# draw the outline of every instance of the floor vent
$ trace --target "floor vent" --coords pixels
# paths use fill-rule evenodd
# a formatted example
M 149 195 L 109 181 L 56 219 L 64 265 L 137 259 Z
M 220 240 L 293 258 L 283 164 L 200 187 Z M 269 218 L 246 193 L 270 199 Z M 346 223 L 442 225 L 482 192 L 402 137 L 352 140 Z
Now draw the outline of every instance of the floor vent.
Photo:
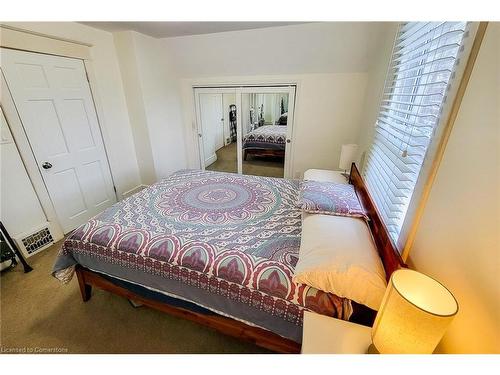
M 21 239 L 22 244 L 27 254 L 31 255 L 40 250 L 55 242 L 52 235 L 47 227 L 46 227 L 28 236 Z

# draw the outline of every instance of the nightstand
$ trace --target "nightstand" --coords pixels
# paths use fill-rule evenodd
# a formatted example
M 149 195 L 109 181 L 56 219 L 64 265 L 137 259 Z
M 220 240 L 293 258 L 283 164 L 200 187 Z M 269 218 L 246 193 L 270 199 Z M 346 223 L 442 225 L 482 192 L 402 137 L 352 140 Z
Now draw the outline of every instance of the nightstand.
M 306 311 L 304 314 L 303 327 L 302 354 L 365 354 L 371 342 L 371 328 L 346 321 Z

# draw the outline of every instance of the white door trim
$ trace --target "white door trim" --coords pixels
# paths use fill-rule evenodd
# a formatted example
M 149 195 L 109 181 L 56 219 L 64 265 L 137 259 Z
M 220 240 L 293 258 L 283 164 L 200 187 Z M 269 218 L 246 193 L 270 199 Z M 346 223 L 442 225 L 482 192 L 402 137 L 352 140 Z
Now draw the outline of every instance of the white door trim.
M 83 60 L 84 66 L 87 76 L 88 83 L 95 111 L 96 111 L 98 126 L 103 142 L 104 151 L 106 155 L 106 159 L 111 176 L 111 179 L 113 184 L 115 196 L 117 201 L 119 201 L 119 193 L 117 192 L 115 179 L 113 173 L 110 160 L 110 154 L 108 150 L 107 144 L 112 142 L 106 128 L 103 124 L 104 120 L 103 111 L 99 96 L 97 94 L 98 91 L 95 85 L 96 79 L 94 73 L 93 64 L 91 60 Z M 132 189 L 139 188 L 144 185 L 141 185 Z M 128 194 L 125 191 L 122 195 Z
M 85 44 L 44 35 L 38 34 L 30 31 L 18 29 L 17 28 L 5 25 L 0 25 L 0 31 L 2 35 L 0 39 L 0 46 L 3 47 L 31 52 L 35 52 L 54 55 L 83 59 L 90 59 L 90 54 L 89 45 Z

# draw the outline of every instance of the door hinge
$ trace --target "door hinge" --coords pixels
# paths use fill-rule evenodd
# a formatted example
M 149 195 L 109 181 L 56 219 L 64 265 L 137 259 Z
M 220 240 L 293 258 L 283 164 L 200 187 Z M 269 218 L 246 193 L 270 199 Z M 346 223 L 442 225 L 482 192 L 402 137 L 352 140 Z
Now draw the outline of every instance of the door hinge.
M 113 186 L 113 189 L 116 194 L 117 192 L 117 190 L 115 186 Z
M 89 82 L 90 84 L 89 75 L 88 77 L 88 73 L 85 69 L 85 75 L 88 83 Z

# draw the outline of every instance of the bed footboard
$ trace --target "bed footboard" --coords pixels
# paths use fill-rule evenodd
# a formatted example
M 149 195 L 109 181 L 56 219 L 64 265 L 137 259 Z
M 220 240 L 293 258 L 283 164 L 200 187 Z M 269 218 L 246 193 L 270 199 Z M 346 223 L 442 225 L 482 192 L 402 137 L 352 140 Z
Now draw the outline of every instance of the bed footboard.
M 264 329 L 247 325 L 243 323 L 230 318 L 215 314 L 211 315 L 207 315 L 179 307 L 175 307 L 165 303 L 143 297 L 125 288 L 114 284 L 97 273 L 89 270 L 78 265 L 75 269 L 77 276 L 83 301 L 86 302 L 90 299 L 92 286 L 115 294 L 140 303 L 151 308 L 204 325 L 224 334 L 250 342 L 258 346 L 280 353 L 296 354 L 300 353 L 301 345 L 294 341 L 282 337 Z

